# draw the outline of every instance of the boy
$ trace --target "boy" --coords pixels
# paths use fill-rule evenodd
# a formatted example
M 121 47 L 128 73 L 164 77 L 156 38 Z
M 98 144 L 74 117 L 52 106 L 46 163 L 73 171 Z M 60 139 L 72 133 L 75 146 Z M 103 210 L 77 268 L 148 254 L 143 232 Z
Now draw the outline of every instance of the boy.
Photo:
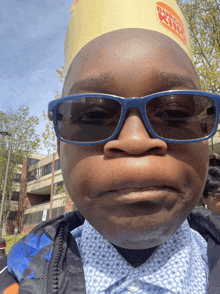
M 68 191 L 79 211 L 62 216 L 37 226 L 29 235 L 15 245 L 9 253 L 7 262 L 1 271 L 0 281 L 4 285 L 2 293 L 9 287 L 19 290 L 19 294 L 36 293 L 167 293 L 219 293 L 219 226 L 213 227 L 214 220 L 211 212 L 204 214 L 198 210 L 190 214 L 201 197 L 208 169 L 209 154 L 207 140 L 215 133 L 218 119 L 217 95 L 194 91 L 200 90 L 199 82 L 192 64 L 189 34 L 185 21 L 175 1 L 154 1 L 79 0 L 73 4 L 73 17 L 70 22 L 65 45 L 67 75 L 63 90 L 63 98 L 49 103 L 49 117 L 54 121 L 63 176 Z M 190 213 L 189 224 L 201 234 L 190 228 L 187 219 Z
M 206 209 L 208 208 L 218 214 L 220 214 L 220 169 L 216 166 L 213 167 L 213 166 L 209 168 L 209 169 L 203 194 L 202 200 L 204 204 Z

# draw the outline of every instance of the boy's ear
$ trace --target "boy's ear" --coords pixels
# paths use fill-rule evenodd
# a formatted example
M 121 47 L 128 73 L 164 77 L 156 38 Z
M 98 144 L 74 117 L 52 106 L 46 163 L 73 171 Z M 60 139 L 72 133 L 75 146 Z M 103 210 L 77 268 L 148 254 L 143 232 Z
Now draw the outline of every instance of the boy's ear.
M 205 206 L 206 204 L 206 199 L 203 195 L 202 200 L 203 204 L 204 203 Z
M 57 139 L 57 151 L 59 158 L 60 156 L 60 141 L 61 140 Z

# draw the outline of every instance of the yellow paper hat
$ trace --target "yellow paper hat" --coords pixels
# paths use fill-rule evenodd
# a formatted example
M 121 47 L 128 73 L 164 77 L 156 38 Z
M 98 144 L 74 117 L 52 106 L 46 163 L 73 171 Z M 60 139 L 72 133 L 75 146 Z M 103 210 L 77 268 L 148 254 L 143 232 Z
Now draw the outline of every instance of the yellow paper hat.
M 191 47 L 190 35 L 188 27 L 184 17 L 180 9 L 175 0 L 158 1 L 156 0 L 75 0 L 71 8 L 72 15 L 66 36 L 65 43 L 65 68 L 68 69 L 72 61 L 78 52 L 88 43 L 97 37 L 116 30 L 128 28 L 140 28 L 159 32 L 169 37 L 179 44 L 188 55 L 193 63 L 193 57 Z

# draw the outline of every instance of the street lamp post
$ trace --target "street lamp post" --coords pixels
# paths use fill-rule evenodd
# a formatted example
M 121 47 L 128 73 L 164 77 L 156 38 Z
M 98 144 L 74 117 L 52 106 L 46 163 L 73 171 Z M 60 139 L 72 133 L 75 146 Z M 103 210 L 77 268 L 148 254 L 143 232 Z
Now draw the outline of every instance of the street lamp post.
M 9 151 L 8 155 L 6 171 L 4 184 L 3 191 L 1 206 L 0 217 L 0 239 L 2 235 L 2 220 L 4 204 L 6 188 L 8 175 L 9 166 L 10 158 L 12 144 L 12 140 L 11 138 L 9 145 Z M 0 134 L 6 136 L 6 135 L 10 136 L 12 135 L 7 132 L 0 132 Z

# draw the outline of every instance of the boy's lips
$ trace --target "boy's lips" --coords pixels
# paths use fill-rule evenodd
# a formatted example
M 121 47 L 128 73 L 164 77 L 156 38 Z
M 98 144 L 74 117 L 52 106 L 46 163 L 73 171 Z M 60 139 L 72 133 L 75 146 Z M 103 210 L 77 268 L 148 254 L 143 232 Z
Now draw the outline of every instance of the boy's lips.
M 145 183 L 140 184 L 134 183 L 125 183 L 103 192 L 99 193 L 98 197 L 100 197 L 113 196 L 115 201 L 120 202 L 120 201 L 128 203 L 132 203 L 146 201 L 153 201 L 158 200 L 165 197 L 165 193 L 180 193 L 179 189 L 170 185 L 164 184 L 166 183 L 149 182 Z

